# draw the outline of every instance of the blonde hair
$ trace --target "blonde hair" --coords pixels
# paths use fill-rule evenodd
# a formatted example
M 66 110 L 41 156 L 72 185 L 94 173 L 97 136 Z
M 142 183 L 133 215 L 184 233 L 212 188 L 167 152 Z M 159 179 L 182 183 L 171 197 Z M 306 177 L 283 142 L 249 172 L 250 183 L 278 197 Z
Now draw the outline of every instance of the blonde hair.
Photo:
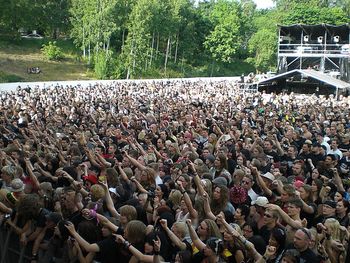
M 216 237 L 222 239 L 222 234 L 221 234 L 218 226 L 215 221 L 214 221 L 210 219 L 204 219 L 203 221 L 205 222 L 208 227 L 208 238 L 212 237 Z
M 327 228 L 328 229 L 330 234 L 331 234 L 332 239 L 335 240 L 341 241 L 341 237 L 340 224 L 338 220 L 334 218 L 330 218 L 326 219 L 324 224 Z
M 182 195 L 180 191 L 178 190 L 172 190 L 169 195 L 169 196 L 168 200 L 172 202 L 174 208 L 175 207 L 179 207 L 181 203 L 182 197 Z
M 125 206 L 120 207 L 120 214 L 121 216 L 125 216 L 126 217 L 128 222 L 133 221 L 131 220 L 136 220 L 137 218 L 137 211 L 135 207 L 128 205 L 123 205 Z
M 105 195 L 105 191 L 103 187 L 101 185 L 95 184 L 96 185 L 92 185 L 90 189 L 92 201 L 96 201 L 104 197 Z
M 180 238 L 183 238 L 187 236 L 188 234 L 188 228 L 185 222 L 176 222 L 172 225 L 176 227 L 178 232 L 180 236 Z

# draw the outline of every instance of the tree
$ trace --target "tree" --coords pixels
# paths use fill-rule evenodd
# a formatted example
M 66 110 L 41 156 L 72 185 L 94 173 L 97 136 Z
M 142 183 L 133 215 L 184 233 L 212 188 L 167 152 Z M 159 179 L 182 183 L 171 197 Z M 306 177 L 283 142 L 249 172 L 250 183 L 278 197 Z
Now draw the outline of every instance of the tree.
M 147 62 L 147 58 L 150 53 L 149 43 L 150 39 L 150 27 L 153 16 L 154 1 L 140 0 L 134 6 L 131 12 L 129 19 L 128 31 L 128 35 L 120 57 L 123 63 L 122 69 L 127 72 L 120 72 L 119 71 L 118 75 L 122 74 L 123 75 L 126 73 L 126 78 L 139 76 L 144 68 Z
M 239 10 L 237 2 L 227 1 L 221 0 L 216 3 L 210 15 L 210 18 L 214 26 L 214 28 L 207 37 L 204 44 L 211 54 L 214 59 L 219 62 L 232 62 L 241 46 L 242 42 L 240 23 Z
M 277 50 L 277 36 L 276 31 L 272 31 L 268 29 L 260 29 L 253 35 L 249 42 L 249 49 L 251 56 L 248 60 L 248 62 L 253 63 L 257 70 L 262 72 L 270 70 L 276 68 L 276 64 L 277 58 L 276 54 Z

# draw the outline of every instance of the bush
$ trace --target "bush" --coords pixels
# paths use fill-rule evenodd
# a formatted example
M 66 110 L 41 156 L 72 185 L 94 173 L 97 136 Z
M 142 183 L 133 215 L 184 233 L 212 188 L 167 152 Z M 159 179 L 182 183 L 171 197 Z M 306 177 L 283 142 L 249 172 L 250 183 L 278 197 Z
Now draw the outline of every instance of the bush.
M 113 52 L 109 50 L 110 51 L 104 52 L 106 51 L 101 51 L 94 55 L 94 70 L 95 74 L 98 79 L 106 79 L 110 77 L 111 75 L 112 68 L 114 67 L 113 54 Z
M 50 41 L 47 45 L 45 43 L 43 46 L 41 49 L 41 50 L 45 56 L 48 60 L 59 60 L 63 58 L 63 53 L 61 49 L 57 46 L 55 41 L 53 42 Z

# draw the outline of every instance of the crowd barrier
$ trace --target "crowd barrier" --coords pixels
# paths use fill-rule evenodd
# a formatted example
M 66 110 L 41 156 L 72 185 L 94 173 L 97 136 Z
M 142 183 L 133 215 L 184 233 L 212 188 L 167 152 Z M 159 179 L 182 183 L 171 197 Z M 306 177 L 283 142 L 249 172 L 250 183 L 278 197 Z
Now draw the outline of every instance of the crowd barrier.
M 21 246 L 19 240 L 19 236 L 7 227 L 1 225 L 0 230 L 0 263 L 31 263 L 31 258 L 32 244 L 28 244 L 25 246 Z
M 52 86 L 75 86 L 80 85 L 83 87 L 88 87 L 89 85 L 102 84 L 107 85 L 115 83 L 129 83 L 127 82 L 135 83 L 144 82 L 148 83 L 159 82 L 165 83 L 168 81 L 187 81 L 191 82 L 200 81 L 208 82 L 213 81 L 213 82 L 222 81 L 226 81 L 235 82 L 240 80 L 240 77 L 211 77 L 213 78 L 207 77 L 208 78 L 184 78 L 162 79 L 144 79 L 132 80 L 134 79 L 128 80 L 83 80 L 61 81 L 37 82 L 27 82 L 5 83 L 0 83 L 0 91 L 14 91 L 19 86 L 25 88 L 29 86 L 32 87 L 46 88 Z

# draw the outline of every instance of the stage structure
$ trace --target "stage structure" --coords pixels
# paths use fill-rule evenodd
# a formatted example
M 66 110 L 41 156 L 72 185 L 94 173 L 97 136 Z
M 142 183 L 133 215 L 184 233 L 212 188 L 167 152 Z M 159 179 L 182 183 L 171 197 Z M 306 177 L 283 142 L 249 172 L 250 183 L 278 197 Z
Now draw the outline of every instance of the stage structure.
M 301 70 L 306 69 L 310 70 L 312 69 L 342 80 L 348 82 L 350 81 L 350 25 L 346 24 L 337 26 L 325 24 L 317 25 L 307 25 L 297 24 L 288 26 L 279 25 L 278 63 L 278 74 L 283 73 L 297 69 Z

